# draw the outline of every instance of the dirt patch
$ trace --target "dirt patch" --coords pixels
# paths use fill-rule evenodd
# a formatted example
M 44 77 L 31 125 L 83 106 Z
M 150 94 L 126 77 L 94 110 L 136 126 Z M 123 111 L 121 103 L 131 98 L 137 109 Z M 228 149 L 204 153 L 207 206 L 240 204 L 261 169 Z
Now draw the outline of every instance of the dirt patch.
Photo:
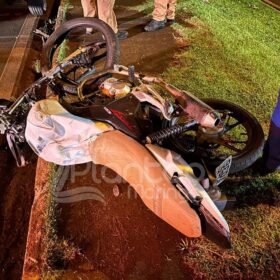
M 126 1 L 121 0 L 115 10 L 117 17 L 119 30 L 124 30 L 128 31 L 129 35 L 128 39 L 121 41 L 120 46 L 121 51 L 120 64 L 127 65 L 134 65 L 136 70 L 148 74 L 160 74 L 169 66 L 174 62 L 176 56 L 181 50 L 186 48 L 189 46 L 189 42 L 182 40 L 172 27 L 167 27 L 156 32 L 145 32 L 144 27 L 149 21 L 152 18 L 143 13 L 133 9 L 133 7 L 144 2 L 143 0 L 135 1 L 129 1 L 129 5 Z M 67 20 L 83 16 L 82 15 L 82 10 L 79 1 L 71 1 L 71 3 L 74 7 L 67 16 Z M 185 21 L 183 25 L 188 25 Z M 180 16 L 180 22 L 182 21 Z
M 192 279 L 182 262 L 179 245 L 183 236 L 157 217 L 146 207 L 133 189 L 125 182 L 120 182 L 120 178 L 109 169 L 104 173 L 104 168 L 93 165 L 80 165 L 73 168 L 69 178 L 63 190 L 78 190 L 82 187 L 90 187 L 99 190 L 103 198 L 102 202 L 92 199 L 62 204 L 58 204 L 57 213 L 59 213 L 57 227 L 60 239 L 70 241 L 79 250 L 79 255 L 74 260 L 67 263 L 64 269 L 75 271 L 79 273 L 90 273 L 98 271 L 112 279 Z M 105 183 L 104 177 L 111 180 L 111 184 Z M 84 174 L 76 176 L 72 174 Z
M 279 10 L 280 10 L 280 0 L 263 0 L 264 2 L 270 5 Z
M 175 60 L 174 56 L 183 48 L 187 48 L 188 43 L 180 40 L 177 36 L 173 29 L 170 27 L 157 31 L 152 34 L 148 34 L 144 32 L 140 32 L 137 34 L 136 32 L 142 29 L 145 24 L 140 24 L 128 29 L 130 36 L 127 40 L 121 42 L 121 56 L 120 63 L 126 65 L 134 65 L 137 71 L 150 74 L 159 74 L 163 72 Z
M 144 26 L 149 22 L 150 17 L 133 9 L 129 10 L 119 7 L 116 11 L 118 18 L 119 29 L 128 31 L 129 35 L 128 39 L 121 41 L 121 54 L 120 63 L 126 65 L 134 65 L 137 71 L 149 74 L 161 74 L 175 59 L 176 54 L 181 50 L 189 46 L 189 42 L 183 41 L 171 26 L 154 32 L 144 32 Z

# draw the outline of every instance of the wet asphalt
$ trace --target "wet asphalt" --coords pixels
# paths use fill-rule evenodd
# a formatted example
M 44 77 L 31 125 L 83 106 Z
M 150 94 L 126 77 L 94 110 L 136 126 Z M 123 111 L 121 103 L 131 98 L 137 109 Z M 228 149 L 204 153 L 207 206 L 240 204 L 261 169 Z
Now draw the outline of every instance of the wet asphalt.
M 1 76 L 5 68 L 6 63 L 13 47 L 15 43 L 28 14 L 28 9 L 26 4 L 22 3 L 22 1 L 16 1 L 12 5 L 8 5 L 6 1 L 1 1 L 0 4 L 0 76 Z

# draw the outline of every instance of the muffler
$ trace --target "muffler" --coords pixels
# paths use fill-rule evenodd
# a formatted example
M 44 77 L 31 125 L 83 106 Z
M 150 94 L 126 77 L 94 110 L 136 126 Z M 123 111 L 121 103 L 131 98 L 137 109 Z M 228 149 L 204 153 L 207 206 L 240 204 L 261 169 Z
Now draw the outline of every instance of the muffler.
M 209 128 L 213 128 L 218 126 L 220 124 L 221 120 L 219 114 L 215 111 L 209 106 L 196 97 L 190 93 L 185 91 L 182 91 L 171 85 L 164 82 L 164 86 L 176 99 L 182 107 L 185 112 L 200 123 L 201 126 Z

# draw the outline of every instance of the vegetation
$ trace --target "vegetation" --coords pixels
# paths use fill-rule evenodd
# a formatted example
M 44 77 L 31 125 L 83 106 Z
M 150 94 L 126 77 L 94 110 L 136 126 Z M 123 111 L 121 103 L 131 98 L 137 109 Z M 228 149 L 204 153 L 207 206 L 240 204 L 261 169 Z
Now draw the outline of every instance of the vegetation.
M 41 61 L 39 59 L 35 59 L 37 60 L 33 61 L 33 68 L 36 74 L 42 73 L 41 72 Z
M 53 192 L 58 184 L 61 176 L 61 169 L 59 166 L 49 163 L 49 180 L 48 184 L 49 188 L 48 195 L 48 203 L 46 211 L 45 224 L 45 237 L 44 244 L 45 244 L 43 253 L 45 262 L 43 267 L 42 278 L 45 279 L 61 279 L 65 266 L 79 254 L 79 249 L 70 242 L 58 236 L 57 229 L 57 219 L 58 215 L 57 210 L 57 204 L 54 199 Z
M 68 56 L 69 52 L 69 44 L 68 46 L 69 40 L 65 39 L 61 44 L 58 52 L 57 58 L 57 62 L 60 63 Z
M 66 19 L 67 18 L 67 14 L 73 7 L 70 0 L 62 0 L 60 6 L 58 21 L 61 23 L 63 23 Z M 67 56 L 69 52 L 68 40 L 66 39 L 61 43 L 58 54 L 57 55 L 57 59 L 58 63 L 61 63 L 66 56 L 67 58 Z
M 65 21 L 67 16 L 68 11 L 73 8 L 73 4 L 72 6 L 71 1 L 67 0 L 63 0 L 63 1 L 60 6 L 62 7 L 62 21 Z
M 192 268 L 197 278 L 210 279 L 242 279 L 242 277 L 246 279 L 278 279 L 280 268 L 279 258 L 280 222 L 279 224 L 280 214 L 279 207 L 275 206 L 261 205 L 254 207 L 249 207 L 237 209 L 225 213 L 226 218 L 230 224 L 232 235 L 233 250 L 220 250 L 214 244 L 203 238 L 201 240 L 192 242 L 183 257 L 185 262 Z

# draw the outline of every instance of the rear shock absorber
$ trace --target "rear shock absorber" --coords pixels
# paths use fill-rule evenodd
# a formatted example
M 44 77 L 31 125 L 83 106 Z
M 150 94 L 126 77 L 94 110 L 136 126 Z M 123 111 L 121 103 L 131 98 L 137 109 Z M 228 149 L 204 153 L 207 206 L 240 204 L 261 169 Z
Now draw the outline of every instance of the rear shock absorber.
M 146 137 L 146 143 L 150 144 L 153 143 L 161 143 L 164 139 L 169 138 L 169 137 L 178 135 L 188 130 L 194 126 L 198 123 L 195 119 L 191 121 L 183 124 L 179 124 L 163 129 L 151 134 Z

